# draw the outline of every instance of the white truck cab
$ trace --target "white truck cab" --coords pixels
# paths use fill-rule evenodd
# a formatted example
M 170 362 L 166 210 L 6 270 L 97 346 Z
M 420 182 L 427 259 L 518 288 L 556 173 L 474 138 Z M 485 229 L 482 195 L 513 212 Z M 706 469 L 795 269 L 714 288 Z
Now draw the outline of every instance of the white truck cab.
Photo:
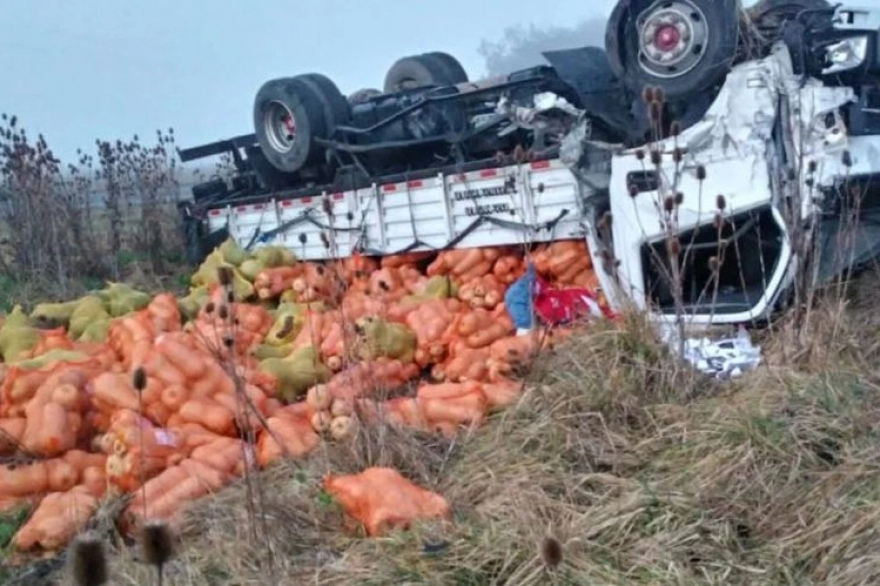
M 823 257 L 814 269 L 817 280 L 827 278 L 869 256 L 877 246 L 873 225 L 849 224 L 850 244 L 839 241 L 844 231 L 839 222 L 845 207 L 854 208 L 848 188 L 859 186 L 858 217 L 869 222 L 880 204 L 880 53 L 877 40 L 880 29 L 880 9 L 838 8 L 834 26 L 847 36 L 827 43 L 828 77 L 859 68 L 874 69 L 873 86 L 855 87 L 796 73 L 790 50 L 783 41 L 776 44 L 768 57 L 735 65 L 703 118 L 676 136 L 635 148 L 616 151 L 612 156 L 608 201 L 595 204 L 587 239 L 606 295 L 616 307 L 630 303 L 666 322 L 683 316 L 692 324 L 746 323 L 767 318 L 789 294 L 800 265 L 795 261 L 809 249 Z M 598 219 L 606 211 L 610 216 L 610 229 L 601 231 Z M 672 257 L 677 258 L 678 280 L 672 279 Z M 674 282 L 682 284 L 677 295 Z

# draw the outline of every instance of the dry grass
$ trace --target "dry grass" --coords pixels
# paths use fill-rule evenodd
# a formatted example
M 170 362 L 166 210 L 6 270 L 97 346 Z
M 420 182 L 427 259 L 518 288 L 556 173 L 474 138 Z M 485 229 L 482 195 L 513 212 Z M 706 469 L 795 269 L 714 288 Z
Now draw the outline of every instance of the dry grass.
M 256 543 L 251 537 L 244 482 L 196 504 L 187 516 L 176 559 L 167 566 L 166 583 L 180 586 L 294 584 L 358 585 L 419 584 L 454 585 L 606 584 L 849 585 L 880 583 L 880 558 L 874 556 L 880 532 L 880 489 L 875 479 L 880 471 L 880 411 L 876 375 L 864 353 L 880 343 L 880 330 L 862 331 L 874 306 L 856 304 L 824 327 L 836 326 L 840 344 L 823 344 L 826 353 L 842 353 L 819 369 L 780 364 L 775 349 L 788 333 L 782 326 L 767 339 L 772 364 L 731 383 L 714 383 L 681 367 L 647 336 L 645 325 L 633 318 L 621 330 L 601 329 L 577 338 L 541 360 L 519 405 L 495 416 L 486 428 L 451 441 L 381 427 L 365 430 L 348 445 L 326 445 L 307 461 L 283 463 L 262 474 L 268 529 Z M 323 474 L 356 472 L 370 465 L 392 465 L 413 480 L 445 495 L 455 513 L 450 522 L 425 524 L 379 539 L 366 539 L 319 487 Z M 112 584 L 153 584 L 153 570 L 141 563 L 135 549 L 121 547 L 111 558 Z M 541 561 L 551 555 L 554 541 L 561 545 L 561 562 L 553 572 Z

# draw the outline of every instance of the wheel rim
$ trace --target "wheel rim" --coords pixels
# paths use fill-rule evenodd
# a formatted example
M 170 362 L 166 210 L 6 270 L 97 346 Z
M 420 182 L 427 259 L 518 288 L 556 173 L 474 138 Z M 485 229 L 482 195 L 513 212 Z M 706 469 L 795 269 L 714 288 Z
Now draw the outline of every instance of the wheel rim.
M 271 147 L 276 151 L 282 153 L 289 152 L 293 147 L 297 139 L 296 119 L 289 107 L 279 101 L 274 101 L 269 104 L 265 110 L 263 118 L 264 127 L 266 136 Z
M 639 64 L 646 73 L 661 78 L 674 78 L 684 75 L 696 67 L 704 56 L 709 38 L 709 32 L 704 14 L 698 7 L 686 0 L 659 2 L 641 13 L 637 20 L 639 35 Z

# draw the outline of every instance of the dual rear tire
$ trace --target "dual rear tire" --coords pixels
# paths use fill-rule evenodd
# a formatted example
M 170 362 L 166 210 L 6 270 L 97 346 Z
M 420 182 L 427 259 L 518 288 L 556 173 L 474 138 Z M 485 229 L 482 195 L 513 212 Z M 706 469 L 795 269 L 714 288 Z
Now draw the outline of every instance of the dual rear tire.
M 318 141 L 332 139 L 337 127 L 347 125 L 351 120 L 353 106 L 383 94 L 377 90 L 361 90 L 346 98 L 332 80 L 321 74 L 311 73 L 290 77 L 274 79 L 267 82 L 259 89 L 255 98 L 253 112 L 254 127 L 257 141 L 266 160 L 278 171 L 289 174 L 322 165 L 326 159 L 326 149 Z M 384 86 L 386 94 L 431 86 L 451 86 L 468 82 L 468 76 L 459 62 L 450 55 L 439 51 L 403 58 L 394 63 L 386 75 Z M 271 181 L 263 181 L 264 184 L 279 184 L 276 177 Z
M 293 77 L 270 80 L 259 89 L 255 98 L 253 114 L 255 131 L 258 142 L 266 158 L 273 167 L 287 173 L 296 173 L 305 167 L 321 163 L 325 150 L 317 143 L 317 139 L 330 139 L 337 126 L 346 124 L 351 118 L 351 106 L 335 84 L 328 78 L 320 74 L 312 73 Z

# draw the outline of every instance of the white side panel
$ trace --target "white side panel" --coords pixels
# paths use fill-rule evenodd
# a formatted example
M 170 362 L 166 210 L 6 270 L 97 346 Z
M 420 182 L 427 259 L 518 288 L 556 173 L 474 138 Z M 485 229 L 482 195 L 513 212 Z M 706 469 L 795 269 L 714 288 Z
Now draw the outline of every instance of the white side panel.
M 254 241 L 253 249 L 268 244 L 287 246 L 301 258 L 315 260 L 350 256 L 355 249 L 362 249 L 365 254 L 386 255 L 401 251 L 442 249 L 461 236 L 454 246 L 459 248 L 518 244 L 583 237 L 581 191 L 574 173 L 556 161 L 506 167 L 380 186 L 319 197 L 290 200 L 211 211 L 209 222 L 211 230 L 222 228 L 228 219 L 231 236 L 242 246 L 250 245 L 256 234 L 271 234 L 270 238 Z M 323 197 L 333 202 L 332 218 L 328 217 Z

